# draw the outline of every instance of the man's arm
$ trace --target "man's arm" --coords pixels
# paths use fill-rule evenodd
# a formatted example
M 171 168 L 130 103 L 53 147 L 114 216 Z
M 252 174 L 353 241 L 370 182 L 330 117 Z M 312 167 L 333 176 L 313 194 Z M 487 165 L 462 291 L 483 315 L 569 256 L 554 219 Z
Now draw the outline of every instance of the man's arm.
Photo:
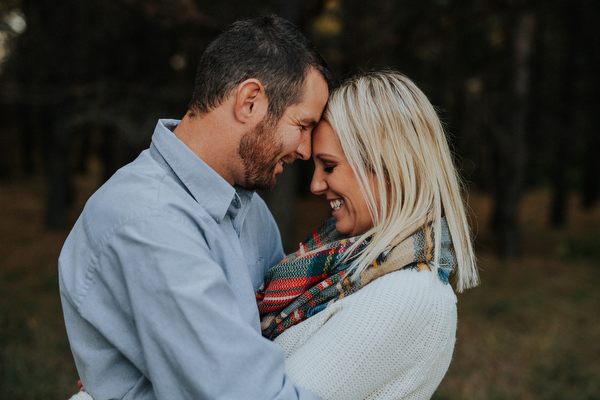
M 281 399 L 316 399 L 317 395 L 293 384 L 284 372 L 284 356 L 280 347 L 264 338 L 242 317 L 237 301 L 255 301 L 251 298 L 238 300 L 239 294 L 234 292 L 223 269 L 211 256 L 211 250 L 196 226 L 186 221 L 163 215 L 134 221 L 121 228 L 104 246 L 99 262 L 105 268 L 117 268 L 121 271 L 99 270 L 99 275 L 122 276 L 123 289 L 127 295 L 131 316 L 143 357 L 143 364 L 137 366 L 150 381 L 156 398 Z M 101 322 L 102 315 L 87 315 L 89 322 L 97 326 L 107 326 Z M 109 326 L 103 334 L 110 340 L 111 331 Z M 110 285 L 110 278 L 104 281 Z

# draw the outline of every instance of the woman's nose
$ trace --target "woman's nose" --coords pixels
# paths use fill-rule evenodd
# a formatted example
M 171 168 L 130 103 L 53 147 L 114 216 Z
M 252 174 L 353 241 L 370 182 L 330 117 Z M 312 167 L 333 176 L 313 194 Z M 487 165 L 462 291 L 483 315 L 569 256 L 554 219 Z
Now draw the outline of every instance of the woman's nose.
M 319 172 L 315 169 L 311 182 L 310 189 L 313 194 L 318 195 L 323 194 L 327 188 L 327 184 Z

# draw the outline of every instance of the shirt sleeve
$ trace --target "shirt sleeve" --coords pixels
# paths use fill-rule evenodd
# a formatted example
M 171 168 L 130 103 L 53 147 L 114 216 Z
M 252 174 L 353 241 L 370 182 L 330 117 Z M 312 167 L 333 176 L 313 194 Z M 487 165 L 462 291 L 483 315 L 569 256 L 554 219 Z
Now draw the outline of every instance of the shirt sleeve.
M 275 340 L 286 352 L 286 370 L 293 381 L 316 392 L 325 399 L 429 399 L 447 371 L 455 341 L 456 321 L 456 298 L 451 288 L 440 281 L 428 271 L 398 271 L 380 278 L 348 297 L 330 305 L 327 309 L 283 333 Z
M 315 394 L 293 384 L 284 371 L 284 354 L 278 346 L 264 338 L 246 322 L 239 309 L 236 294 L 230 285 L 223 269 L 212 257 L 209 245 L 195 227 L 188 222 L 175 220 L 172 216 L 158 216 L 131 222 L 121 228 L 107 243 L 101 255 L 98 283 L 115 290 L 115 299 L 126 299 L 118 306 L 132 318 L 132 322 L 121 324 L 117 321 L 102 333 L 107 337 L 119 335 L 119 329 L 132 329 L 139 342 L 127 344 L 127 340 L 113 340 L 124 344 L 121 350 L 124 354 L 132 353 L 128 346 L 140 346 L 141 357 L 137 360 L 131 357 L 134 364 L 151 382 L 155 397 L 161 399 L 207 398 L 222 399 L 317 399 Z M 93 315 L 84 316 L 97 326 L 107 326 L 95 320 L 104 317 L 97 312 Z

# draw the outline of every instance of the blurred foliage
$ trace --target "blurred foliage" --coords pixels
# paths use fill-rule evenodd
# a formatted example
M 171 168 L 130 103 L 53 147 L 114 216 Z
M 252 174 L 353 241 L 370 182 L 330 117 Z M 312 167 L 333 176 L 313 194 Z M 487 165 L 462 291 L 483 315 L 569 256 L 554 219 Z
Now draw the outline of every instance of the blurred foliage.
M 256 1 L 151 0 L 1 0 L 0 20 L 13 11 L 22 15 L 28 27 L 20 34 L 11 31 L 7 24 L 0 25 L 8 55 L 0 71 L 0 117 L 4 120 L 0 132 L 0 177 L 7 179 L 24 174 L 47 173 L 51 190 L 47 200 L 47 225 L 64 226 L 74 172 L 82 169 L 90 154 L 96 154 L 105 166 L 105 178 L 147 146 L 156 118 L 182 116 L 192 91 L 196 62 L 208 42 L 230 23 L 242 17 L 275 13 L 291 20 L 319 47 L 338 80 L 365 68 L 391 67 L 405 73 L 421 86 L 439 110 L 457 154 L 457 162 L 469 184 L 494 196 L 495 217 L 490 221 L 498 236 L 497 246 L 507 255 L 517 254 L 521 231 L 516 221 L 520 199 L 527 188 L 542 185 L 552 187 L 554 202 L 549 223 L 559 227 L 565 223 L 566 200 L 573 190 L 583 194 L 583 207 L 593 207 L 600 194 L 600 164 L 594 150 L 600 145 L 598 127 L 600 51 L 600 4 L 593 0 L 429 0 L 417 2 L 404 0 L 324 0 Z M 306 193 L 309 166 L 302 166 L 295 192 Z

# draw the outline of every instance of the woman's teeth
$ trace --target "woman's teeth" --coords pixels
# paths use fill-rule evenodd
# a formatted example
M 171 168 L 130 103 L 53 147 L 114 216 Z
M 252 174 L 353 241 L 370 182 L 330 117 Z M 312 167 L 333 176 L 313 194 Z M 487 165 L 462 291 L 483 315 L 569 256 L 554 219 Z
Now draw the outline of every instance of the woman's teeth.
M 337 199 L 339 200 L 336 200 L 330 201 L 330 205 L 333 210 L 334 211 L 335 211 L 339 210 L 344 203 L 343 200 Z

